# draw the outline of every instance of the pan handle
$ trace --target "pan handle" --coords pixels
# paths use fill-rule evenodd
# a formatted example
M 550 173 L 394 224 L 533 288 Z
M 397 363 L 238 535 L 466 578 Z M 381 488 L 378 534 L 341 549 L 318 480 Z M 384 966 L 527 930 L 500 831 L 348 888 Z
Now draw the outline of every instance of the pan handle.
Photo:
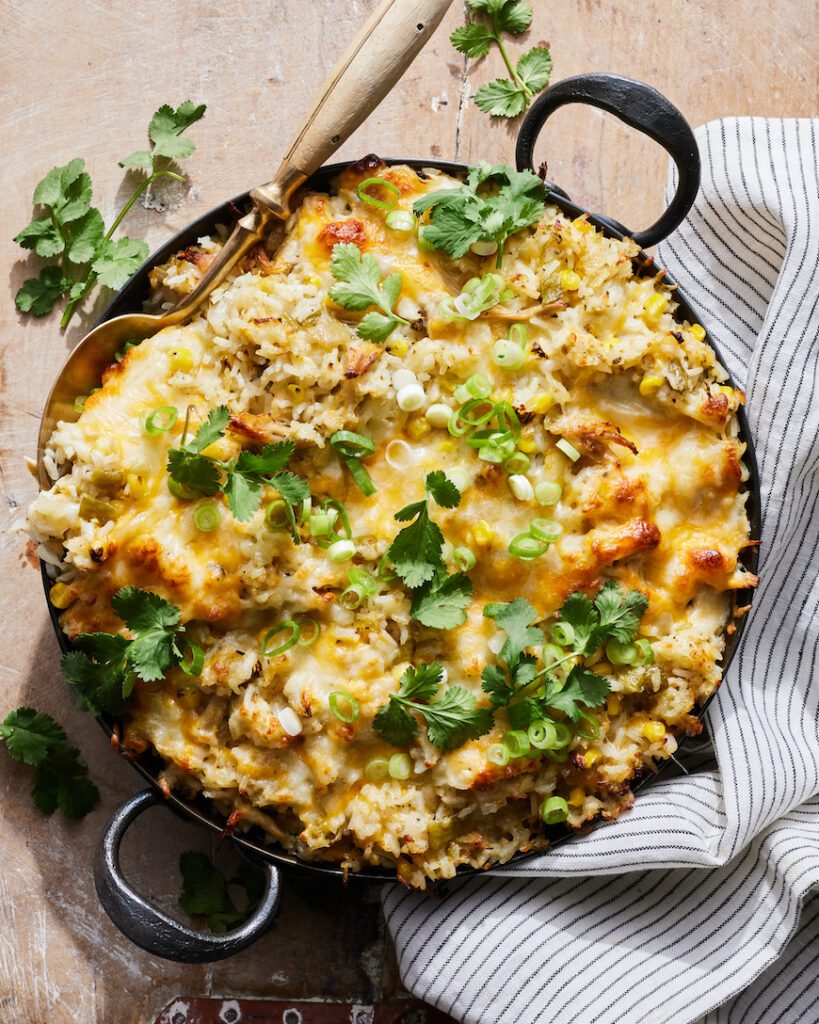
M 133 890 L 122 874 L 119 862 L 120 844 L 127 830 L 137 817 L 150 807 L 165 801 L 156 790 L 148 789 L 134 795 L 115 812 L 102 835 L 95 857 L 94 878 L 97 892 L 103 907 L 114 924 L 129 940 L 147 952 L 166 959 L 183 963 L 205 963 L 223 959 L 244 950 L 261 936 L 270 925 L 277 911 L 279 899 L 279 872 L 269 863 L 260 864 L 267 873 L 265 890 L 259 905 L 241 926 L 221 935 L 211 935 L 193 930 L 173 919 Z
M 607 216 L 598 218 L 631 238 L 643 249 L 654 245 L 672 233 L 684 219 L 695 199 L 700 184 L 700 159 L 696 141 L 690 126 L 677 108 L 653 87 L 639 81 L 609 73 L 589 73 L 567 78 L 548 89 L 534 102 L 521 127 L 516 148 L 516 162 L 519 170 L 532 169 L 535 143 L 544 124 L 550 115 L 561 106 L 573 103 L 585 103 L 609 112 L 628 125 L 637 129 L 662 145 L 673 159 L 678 170 L 678 186 L 670 205 L 656 222 L 643 232 L 632 232 Z

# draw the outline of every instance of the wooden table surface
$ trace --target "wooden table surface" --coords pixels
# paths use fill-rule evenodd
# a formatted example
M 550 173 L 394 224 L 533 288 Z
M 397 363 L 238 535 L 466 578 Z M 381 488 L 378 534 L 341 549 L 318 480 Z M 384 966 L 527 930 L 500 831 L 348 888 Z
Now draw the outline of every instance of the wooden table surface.
M 95 198 L 107 220 L 129 192 L 116 160 L 143 144 L 146 121 L 161 103 L 207 102 L 207 116 L 189 132 L 199 148 L 185 164 L 191 180 L 164 210 L 134 208 L 125 227 L 154 246 L 217 202 L 267 178 L 320 82 L 375 0 L 332 0 L 170 4 L 163 0 L 12 0 L 0 6 L 3 182 L 0 245 L 8 277 L 0 295 L 2 358 L 1 484 L 3 492 L 0 576 L 4 583 L 3 645 L 0 660 L 0 716 L 19 704 L 31 704 L 58 716 L 87 759 L 102 793 L 101 805 L 79 825 L 40 816 L 29 801 L 30 772 L 2 755 L 0 859 L 0 1019 L 17 1024 L 148 1022 L 176 995 L 354 998 L 365 1003 L 397 992 L 373 887 L 350 890 L 287 878 L 282 913 L 272 932 L 250 951 L 213 967 L 185 967 L 157 960 L 132 947 L 110 924 L 98 905 L 90 872 L 94 844 L 111 810 L 140 785 L 133 771 L 115 757 L 94 720 L 71 706 L 58 669 L 58 648 L 47 617 L 40 579 L 18 527 L 35 487 L 23 458 L 34 453 L 37 425 L 48 387 L 62 359 L 93 318 L 99 303 L 61 335 L 54 315 L 37 320 L 17 315 L 12 295 L 36 265 L 10 239 L 30 218 L 32 189 L 50 167 L 83 155 L 94 180 Z M 810 0 L 672 0 L 535 0 L 535 20 L 526 43 L 550 41 L 556 80 L 590 69 L 615 71 L 654 83 L 696 124 L 724 115 L 815 116 L 815 4 Z M 501 72 L 500 60 L 464 61 L 446 37 L 465 18 L 462 3 L 456 1 L 443 26 L 393 93 L 340 152 L 346 157 L 378 153 L 512 162 L 516 125 L 488 119 L 470 99 L 479 84 Z M 646 226 L 660 210 L 667 158 L 656 146 L 596 111 L 575 107 L 556 113 L 539 147 L 538 158 L 548 160 L 550 176 L 584 204 L 636 228 Z M 183 848 L 208 846 L 210 840 L 156 808 L 129 838 L 123 859 L 132 878 L 172 908 L 178 891 L 177 858 Z

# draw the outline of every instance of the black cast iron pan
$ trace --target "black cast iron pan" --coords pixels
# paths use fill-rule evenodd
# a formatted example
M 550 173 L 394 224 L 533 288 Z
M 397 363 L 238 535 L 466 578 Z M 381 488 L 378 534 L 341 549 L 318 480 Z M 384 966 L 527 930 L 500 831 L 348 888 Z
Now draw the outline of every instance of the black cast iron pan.
M 259 905 L 243 925 L 222 935 L 209 935 L 181 925 L 132 889 L 119 867 L 119 845 L 130 824 L 148 807 L 163 802 L 177 813 L 221 834 L 226 823 L 205 800 L 189 801 L 174 794 L 165 799 L 157 778 L 163 764 L 157 756 L 146 755 L 130 762 L 149 784 L 115 812 L 101 839 L 94 865 L 95 882 L 102 905 L 115 924 L 131 941 L 152 954 L 179 962 L 196 963 L 214 961 L 233 955 L 251 944 L 270 926 L 278 906 L 281 867 L 343 878 L 340 866 L 309 862 L 267 842 L 261 834 L 231 835 L 243 854 L 261 864 L 267 872 L 266 889 Z M 532 168 L 534 144 L 548 116 L 565 104 L 584 103 L 606 110 L 661 144 L 676 162 L 679 178 L 677 193 L 658 221 L 646 230 L 634 233 L 607 216 L 590 215 L 590 220 L 611 237 L 631 237 L 644 249 L 657 243 L 679 227 L 695 199 L 700 179 L 700 160 L 694 136 L 680 112 L 656 90 L 643 83 L 610 74 L 586 74 L 564 80 L 540 95 L 521 126 L 515 157 L 519 169 Z M 205 214 L 162 246 L 119 292 L 100 317 L 100 321 L 141 308 L 149 290 L 148 271 L 220 224 L 229 224 L 251 204 L 247 192 Z M 748 445 L 745 460 L 751 475 L 746 485 L 752 540 L 760 537 L 760 493 L 754 450 L 745 413 L 740 408 L 741 439 Z M 417 169 L 432 166 L 454 176 L 466 175 L 466 165 L 444 161 L 394 158 L 385 163 L 405 163 Z M 326 192 L 345 164 L 325 166 L 306 183 L 309 188 Z M 572 218 L 585 212 L 556 185 L 546 181 L 551 200 Z M 745 619 L 739 618 L 727 639 L 722 668 L 726 670 L 739 644 Z M 679 306 L 677 318 L 699 323 L 700 317 L 687 301 L 683 288 L 674 293 Z M 394 880 L 395 874 L 373 869 L 349 877 Z M 48 604 L 61 649 L 69 650 L 69 644 L 59 627 L 57 611 Z M 745 564 L 750 571 L 756 571 L 757 548 L 746 549 Z M 550 830 L 552 842 L 564 841 L 573 833 L 561 828 Z M 649 258 L 638 260 L 639 273 L 656 273 Z M 100 726 L 111 736 L 116 723 L 108 717 L 99 717 Z M 514 864 L 536 854 L 516 854 Z M 43 579 L 47 592 L 50 582 L 43 565 Z M 637 787 L 657 777 L 651 774 L 638 782 Z M 463 869 L 462 874 L 476 873 L 476 869 Z

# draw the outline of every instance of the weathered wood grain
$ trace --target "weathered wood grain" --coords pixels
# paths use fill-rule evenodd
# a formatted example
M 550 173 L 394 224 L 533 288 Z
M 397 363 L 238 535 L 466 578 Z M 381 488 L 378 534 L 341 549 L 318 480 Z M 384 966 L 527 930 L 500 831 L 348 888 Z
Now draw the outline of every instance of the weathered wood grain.
M 146 121 L 158 104 L 190 98 L 209 104 L 206 118 L 190 132 L 199 148 L 187 165 L 192 179 L 163 210 L 134 209 L 127 230 L 155 245 L 210 206 L 268 176 L 319 81 L 375 1 L 339 0 L 168 4 L 162 0 L 11 0 L 0 7 L 0 125 L 3 159 L 0 259 L 6 270 L 0 291 L 2 410 L 0 417 L 0 567 L 4 608 L 0 665 L 0 714 L 24 702 L 57 714 L 84 752 L 103 793 L 102 805 L 79 826 L 39 816 L 27 796 L 31 774 L 2 755 L 0 864 L 0 1018 L 20 1024 L 127 1024 L 146 1021 L 177 993 L 373 998 L 382 984 L 383 943 L 374 893 L 343 892 L 296 881 L 288 890 L 280 923 L 253 951 L 211 968 L 179 967 L 134 950 L 107 921 L 94 894 L 90 866 L 95 839 L 112 808 L 139 785 L 135 774 L 112 754 L 95 723 L 71 707 L 57 669 L 57 648 L 46 614 L 40 581 L 17 528 L 35 486 L 22 460 L 33 452 L 40 410 L 57 366 L 93 316 L 93 309 L 61 336 L 54 316 L 37 321 L 16 315 L 12 294 L 35 266 L 10 239 L 28 219 L 32 187 L 52 165 L 85 156 L 103 213 L 109 216 L 129 190 L 116 160 L 141 145 Z M 585 70 L 612 70 L 647 80 L 665 92 L 696 123 L 727 114 L 815 115 L 817 10 L 811 0 L 736 0 L 720 5 L 698 0 L 552 0 L 535 0 L 535 24 L 524 43 L 551 41 L 556 79 Z M 468 63 L 448 45 L 447 36 L 464 15 L 457 2 L 443 28 L 387 101 L 343 149 L 342 154 L 426 155 L 446 158 L 512 160 L 516 127 L 488 120 L 469 100 L 476 86 L 502 70 L 496 55 Z M 665 155 L 603 114 L 572 108 L 557 113 L 538 149 L 553 177 L 580 200 L 635 227 L 645 226 L 659 210 L 665 173 Z M 177 893 L 176 859 L 181 849 L 210 841 L 155 811 L 144 819 L 125 852 L 126 867 L 137 882 L 172 907 Z

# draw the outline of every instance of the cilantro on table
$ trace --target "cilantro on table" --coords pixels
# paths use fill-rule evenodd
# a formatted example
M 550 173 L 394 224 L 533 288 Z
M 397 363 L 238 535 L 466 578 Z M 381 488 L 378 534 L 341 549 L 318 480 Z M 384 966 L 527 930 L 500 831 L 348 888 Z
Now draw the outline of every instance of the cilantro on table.
M 309 487 L 303 478 L 285 469 L 295 450 L 294 441 L 284 441 L 266 445 L 257 453 L 242 451 L 237 458 L 224 461 L 201 454 L 207 447 L 223 436 L 232 417 L 226 405 L 210 411 L 207 419 L 189 442 L 182 442 L 181 447 L 169 450 L 167 468 L 171 479 L 189 492 L 209 496 L 224 492 L 234 517 L 241 522 L 247 522 L 259 507 L 264 486 L 272 486 L 291 509 L 291 530 L 295 543 L 299 541 L 292 515 L 292 506 L 297 506 L 310 496 Z
M 607 580 L 593 601 L 581 592 L 570 593 L 558 613 L 560 620 L 573 626 L 574 638 L 566 653 L 548 666 L 538 669 L 538 658 L 526 649 L 542 645 L 546 641 L 542 631 L 533 625 L 539 616 L 531 604 L 521 597 L 507 603 L 487 604 L 483 612 L 508 634 L 499 654 L 499 663 L 487 665 L 482 672 L 482 688 L 489 695 L 493 708 L 506 707 L 513 728 L 523 728 L 540 719 L 553 719 L 553 712 L 563 713 L 575 727 L 589 717 L 586 711 L 603 705 L 610 689 L 609 681 L 580 664 L 575 664 L 563 682 L 553 672 L 561 663 L 593 654 L 608 640 L 631 644 L 636 637 L 640 620 L 647 607 L 647 598 L 639 591 L 623 591 L 615 581 Z
M 99 797 L 98 789 L 88 777 L 87 767 L 80 759 L 79 751 L 69 745 L 64 728 L 49 715 L 29 707 L 21 707 L 9 713 L 0 725 L 0 736 L 5 742 L 9 755 L 17 761 L 35 768 L 32 796 L 36 806 L 45 814 L 50 816 L 58 807 L 67 819 L 80 820 L 97 804 Z
M 427 474 L 425 481 L 426 492 L 423 499 L 406 506 L 395 514 L 395 520 L 411 524 L 399 532 L 387 551 L 396 573 L 412 592 L 411 616 L 431 628 L 450 629 L 463 624 L 466 618 L 465 610 L 472 598 L 472 583 L 463 572 L 447 576 L 443 555 L 443 535 L 438 525 L 430 518 L 428 495 L 442 508 L 456 508 L 460 501 L 460 491 L 443 471 L 437 470 Z
M 118 634 L 97 633 L 81 634 L 73 640 L 75 649 L 65 654 L 61 661 L 62 672 L 79 694 L 87 708 L 95 713 L 106 712 L 116 715 L 123 714 L 137 678 L 147 682 L 163 679 L 168 671 L 183 662 L 183 644 L 180 609 L 153 592 L 130 586 L 118 590 L 111 599 L 112 608 L 132 635 L 130 639 Z
M 469 8 L 483 20 L 474 21 L 455 30 L 449 38 L 458 51 L 472 58 L 482 58 L 488 53 L 493 44 L 497 45 L 508 71 L 509 77 L 496 79 L 480 86 L 474 97 L 478 107 L 491 115 L 512 118 L 519 116 L 528 106 L 533 96 L 548 85 L 552 69 L 552 57 L 546 46 L 537 46 L 524 53 L 513 66 L 504 43 L 501 33 L 516 36 L 526 31 L 532 25 L 533 7 L 521 0 L 467 0 Z
M 382 282 L 381 268 L 373 254 L 362 254 L 359 248 L 351 243 L 339 243 L 333 246 L 331 261 L 331 270 L 337 282 L 329 291 L 330 298 L 338 305 L 350 311 L 362 311 L 374 305 L 377 309 L 366 314 L 357 326 L 357 335 L 363 339 L 383 343 L 398 325 L 408 325 L 409 321 L 399 316 L 393 309 L 400 293 L 402 285 L 402 274 L 392 273 Z
M 542 181 L 530 171 L 517 171 L 503 164 L 492 165 L 482 162 L 470 168 L 466 183 L 453 188 L 440 189 L 428 193 L 414 203 L 413 210 L 419 216 L 429 209 L 431 223 L 424 228 L 424 239 L 435 247 L 442 249 L 455 259 L 461 258 L 475 242 L 494 242 L 498 245 L 497 266 L 501 266 L 504 244 L 509 236 L 535 223 L 544 212 L 546 195 Z
M 179 867 L 184 882 L 178 904 L 192 916 L 205 918 L 208 928 L 215 933 L 223 933 L 229 928 L 244 921 L 253 911 L 261 900 L 264 890 L 264 873 L 258 868 L 249 864 L 243 864 L 236 875 L 228 881 L 205 853 L 187 851 L 180 854 Z M 229 885 L 241 886 L 245 891 L 246 905 L 245 910 L 238 910 L 229 893 Z
M 111 289 L 119 289 L 148 257 L 148 246 L 143 242 L 124 235 L 114 239 L 113 235 L 132 206 L 153 182 L 164 177 L 184 182 L 184 177 L 171 169 L 171 163 L 189 155 L 196 149 L 193 143 L 181 137 L 181 133 L 204 114 L 206 106 L 185 101 L 175 110 L 167 104 L 155 112 L 149 126 L 150 149 L 134 153 L 120 162 L 120 166 L 144 171 L 146 175 L 118 213 L 107 230 L 100 210 L 92 205 L 92 183 L 83 159 L 77 158 L 48 172 L 34 191 L 33 202 L 39 209 L 32 221 L 15 236 L 14 241 L 45 259 L 56 259 L 56 263 L 44 267 L 38 276 L 27 279 L 18 291 L 15 300 L 18 310 L 37 316 L 46 315 L 63 296 L 69 298 L 60 325 L 66 327 L 79 303 L 97 283 Z
M 475 696 L 461 685 L 447 686 L 439 700 L 435 698 L 443 677 L 443 666 L 435 662 L 409 667 L 401 677 L 398 693 L 390 695 L 388 702 L 381 706 L 374 719 L 373 726 L 376 733 L 388 742 L 397 746 L 407 746 L 418 736 L 418 721 L 414 714 L 420 714 L 425 721 L 430 742 L 443 749 L 452 749 L 489 731 L 492 726 L 492 711 L 488 708 L 477 708 Z

